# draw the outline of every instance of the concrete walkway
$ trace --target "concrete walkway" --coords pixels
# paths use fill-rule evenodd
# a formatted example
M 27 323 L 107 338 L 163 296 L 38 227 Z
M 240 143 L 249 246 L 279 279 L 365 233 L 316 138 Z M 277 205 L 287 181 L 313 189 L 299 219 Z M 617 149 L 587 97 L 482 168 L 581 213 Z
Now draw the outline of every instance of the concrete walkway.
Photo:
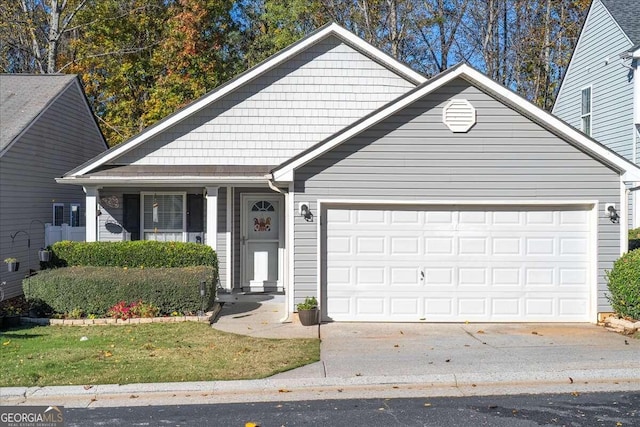
M 177 404 L 324 399 L 451 396 L 534 393 L 553 392 L 580 393 L 592 391 L 640 391 L 640 340 L 624 336 L 590 324 L 444 324 L 332 323 L 314 327 L 303 327 L 295 319 L 287 324 L 279 322 L 284 316 L 284 296 L 269 296 L 253 302 L 225 304 L 218 320 L 213 326 L 220 330 L 259 337 L 280 338 L 321 338 L 321 361 L 262 380 L 185 383 L 144 384 L 25 388 L 5 388 L 0 390 L 1 404 L 64 405 L 69 407 L 132 406 L 156 404 Z

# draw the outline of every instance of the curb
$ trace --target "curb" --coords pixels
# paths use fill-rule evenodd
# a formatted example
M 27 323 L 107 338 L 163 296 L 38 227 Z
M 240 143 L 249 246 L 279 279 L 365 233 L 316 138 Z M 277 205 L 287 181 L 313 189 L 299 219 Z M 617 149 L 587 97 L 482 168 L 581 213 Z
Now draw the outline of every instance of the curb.
M 5 404 L 29 405 L 40 402 L 48 404 L 63 404 L 70 407 L 105 406 L 134 406 L 154 404 L 198 403 L 299 400 L 360 398 L 368 393 L 376 393 L 372 397 L 454 396 L 459 395 L 523 394 L 550 392 L 640 391 L 640 369 L 603 369 L 599 370 L 572 370 L 553 372 L 517 372 L 471 373 L 407 376 L 382 376 L 338 378 L 271 379 L 177 383 L 151 383 L 119 385 L 115 384 L 83 386 L 11 387 L 0 388 L 0 394 Z

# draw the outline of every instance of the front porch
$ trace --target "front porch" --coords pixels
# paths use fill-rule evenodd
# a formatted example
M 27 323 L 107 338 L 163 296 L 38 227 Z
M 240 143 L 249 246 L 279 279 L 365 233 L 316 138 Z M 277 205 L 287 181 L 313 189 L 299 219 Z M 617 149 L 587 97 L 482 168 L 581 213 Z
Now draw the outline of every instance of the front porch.
M 286 296 L 282 294 L 264 293 L 258 294 L 229 296 L 222 305 L 221 309 L 212 326 L 221 331 L 263 338 L 287 339 L 296 338 L 319 338 L 320 325 L 310 326 L 303 326 L 299 321 L 297 315 L 289 315 L 286 306 Z
M 216 251 L 219 263 L 219 289 L 228 292 L 284 292 L 286 275 L 286 241 L 285 210 L 287 194 L 275 191 L 267 186 L 263 181 L 262 185 L 183 185 L 170 184 L 158 185 L 85 187 L 86 197 L 86 241 L 112 241 L 145 240 L 191 242 L 209 245 Z

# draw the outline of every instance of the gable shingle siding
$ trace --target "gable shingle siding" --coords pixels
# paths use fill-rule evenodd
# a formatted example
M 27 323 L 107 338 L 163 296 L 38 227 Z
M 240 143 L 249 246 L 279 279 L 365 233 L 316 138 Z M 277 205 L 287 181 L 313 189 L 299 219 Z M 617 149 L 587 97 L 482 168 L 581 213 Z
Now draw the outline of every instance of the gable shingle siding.
M 115 160 L 112 164 L 160 165 L 213 164 L 227 165 L 278 164 L 339 130 L 411 89 L 413 84 L 350 47 L 335 36 L 331 36 L 231 93 L 211 106 L 196 113 L 137 148 Z

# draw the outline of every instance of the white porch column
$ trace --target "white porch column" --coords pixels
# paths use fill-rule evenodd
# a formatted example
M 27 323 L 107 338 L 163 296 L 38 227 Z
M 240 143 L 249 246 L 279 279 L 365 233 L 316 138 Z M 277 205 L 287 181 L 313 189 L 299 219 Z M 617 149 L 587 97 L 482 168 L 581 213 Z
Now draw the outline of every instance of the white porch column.
M 207 233 L 206 244 L 216 251 L 217 247 L 217 238 L 218 196 L 218 187 L 206 187 L 206 206 L 207 210 L 206 217 L 206 227 Z
M 98 218 L 97 218 L 99 195 L 98 187 L 83 187 L 84 191 L 86 194 L 86 225 L 85 223 L 86 233 L 85 240 L 88 242 L 96 242 L 98 237 L 97 230 Z

